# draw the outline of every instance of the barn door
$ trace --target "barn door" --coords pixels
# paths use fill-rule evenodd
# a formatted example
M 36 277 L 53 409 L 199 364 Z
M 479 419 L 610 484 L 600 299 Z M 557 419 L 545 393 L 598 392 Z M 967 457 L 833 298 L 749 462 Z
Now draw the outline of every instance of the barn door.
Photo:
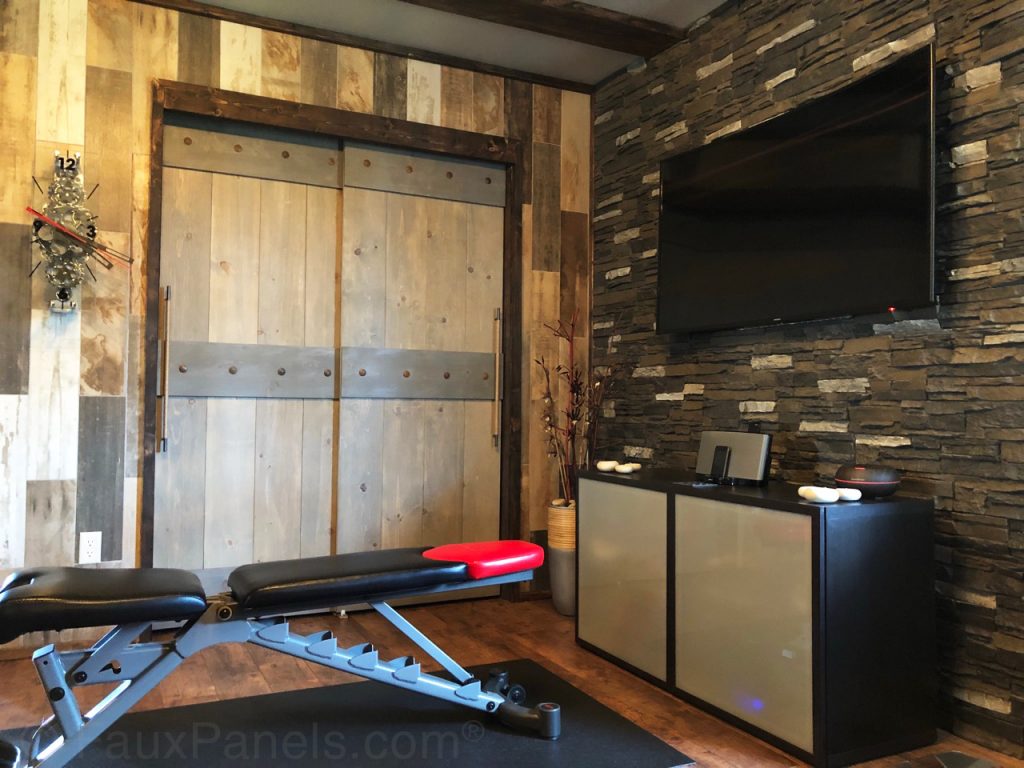
M 167 290 L 161 407 L 165 450 L 157 458 L 153 563 L 198 569 L 234 566 L 246 562 L 497 537 L 499 522 L 499 355 L 503 230 L 504 175 L 501 169 L 357 147 L 288 146 L 261 138 L 212 136 L 188 127 L 165 129 L 161 278 Z M 277 178 L 252 178 L 253 168 Z

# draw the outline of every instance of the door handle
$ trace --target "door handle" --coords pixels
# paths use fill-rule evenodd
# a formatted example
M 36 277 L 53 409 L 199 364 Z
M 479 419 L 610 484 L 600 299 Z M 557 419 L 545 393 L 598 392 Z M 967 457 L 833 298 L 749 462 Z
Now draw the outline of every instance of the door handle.
M 503 317 L 501 308 L 496 308 L 494 312 L 494 394 L 492 404 L 492 437 L 494 446 L 499 448 L 501 435 L 502 366 L 503 350 L 502 346 Z
M 158 417 L 156 441 L 156 449 L 158 453 L 165 453 L 168 448 L 168 423 L 169 401 L 170 363 L 169 345 L 170 341 L 170 309 L 171 291 L 170 286 L 165 286 L 161 303 L 160 322 L 161 331 L 160 338 L 161 348 L 159 362 L 159 391 L 160 405 Z

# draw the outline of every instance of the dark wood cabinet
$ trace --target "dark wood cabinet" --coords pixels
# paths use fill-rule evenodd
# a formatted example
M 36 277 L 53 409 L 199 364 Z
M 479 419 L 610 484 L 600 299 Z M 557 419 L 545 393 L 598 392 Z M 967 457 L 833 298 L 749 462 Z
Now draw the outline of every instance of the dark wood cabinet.
M 800 501 L 794 486 L 773 483 L 763 488 L 703 487 L 667 471 L 620 477 L 591 472 L 581 476 L 578 529 L 579 588 L 577 641 L 682 697 L 820 767 L 842 766 L 925 745 L 935 740 L 935 622 L 932 505 L 930 501 L 895 497 L 854 503 L 819 504 Z M 647 642 L 642 654 L 630 639 L 664 627 L 664 646 Z M 652 648 L 663 649 L 664 660 L 651 661 Z M 664 623 L 651 619 L 652 611 L 664 611 Z

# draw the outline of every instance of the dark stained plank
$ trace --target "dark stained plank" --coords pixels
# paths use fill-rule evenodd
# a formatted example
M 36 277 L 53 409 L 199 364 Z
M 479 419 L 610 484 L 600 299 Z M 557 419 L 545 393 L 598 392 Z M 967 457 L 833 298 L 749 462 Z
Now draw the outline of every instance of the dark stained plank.
M 586 324 L 581 320 L 586 318 L 589 308 L 587 284 L 589 273 L 589 247 L 590 239 L 589 218 L 588 214 L 561 211 L 560 317 L 562 321 L 568 323 L 575 312 L 579 312 L 581 332 Z
M 560 257 L 559 252 L 561 243 L 560 226 L 560 152 L 558 146 L 535 142 L 533 146 L 533 269 L 560 272 Z
M 517 171 L 520 185 L 520 192 L 523 204 L 532 203 L 533 98 L 533 85 L 519 80 L 508 79 L 505 83 L 505 114 L 506 136 L 521 142 L 523 149 L 523 159 L 520 167 Z
M 122 545 L 122 516 L 124 485 L 125 401 L 123 397 L 80 397 L 79 414 L 77 508 L 75 530 L 76 548 L 82 532 L 102 531 L 102 560 L 107 561 L 121 559 Z
M 18 54 L 33 57 L 37 55 L 38 36 L 39 0 L 3 0 L 0 4 L 0 53 Z
M 561 91 L 543 86 L 533 86 L 533 119 L 534 141 L 552 144 L 559 144 L 561 135 Z
M 607 49 L 649 58 L 665 50 L 684 38 L 683 31 L 666 24 L 573 0 L 504 0 L 500 2 L 481 2 L 477 0 L 401 0 L 406 3 L 527 30 Z
M 302 37 L 300 53 L 300 64 L 301 102 L 334 108 L 337 104 L 338 78 L 338 48 L 334 44 Z
M 408 59 L 387 55 L 377 55 L 375 59 L 374 82 L 374 110 L 377 115 L 405 120 L 407 116 L 407 99 Z
M 178 30 L 178 80 L 199 85 L 215 86 L 219 84 L 220 56 L 220 22 L 215 19 L 191 14 L 180 14 Z
M 548 85 L 552 87 L 589 93 L 594 92 L 591 85 L 555 77 L 545 76 L 408 46 L 386 43 L 371 39 L 310 26 L 302 25 L 211 5 L 195 0 L 135 0 L 140 3 L 180 11 L 183 15 L 190 14 L 278 32 L 282 32 L 331 43 L 438 64 Z M 37 0 L 17 0 L 34 4 Z
M 0 395 L 27 393 L 28 387 L 30 329 L 31 309 L 31 285 L 29 275 L 33 265 L 38 258 L 31 244 L 30 224 L 0 223 L 0 330 Z M 46 279 L 37 274 L 36 279 Z

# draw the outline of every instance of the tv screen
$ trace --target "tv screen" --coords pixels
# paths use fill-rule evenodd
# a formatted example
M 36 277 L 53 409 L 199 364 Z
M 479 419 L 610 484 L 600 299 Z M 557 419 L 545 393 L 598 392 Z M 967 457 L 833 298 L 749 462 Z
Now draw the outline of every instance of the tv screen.
M 933 235 L 934 199 L 933 53 L 929 46 L 838 90 L 764 123 L 663 161 L 661 168 L 661 212 L 659 232 L 658 331 L 667 333 L 733 328 L 914 309 L 934 303 Z

